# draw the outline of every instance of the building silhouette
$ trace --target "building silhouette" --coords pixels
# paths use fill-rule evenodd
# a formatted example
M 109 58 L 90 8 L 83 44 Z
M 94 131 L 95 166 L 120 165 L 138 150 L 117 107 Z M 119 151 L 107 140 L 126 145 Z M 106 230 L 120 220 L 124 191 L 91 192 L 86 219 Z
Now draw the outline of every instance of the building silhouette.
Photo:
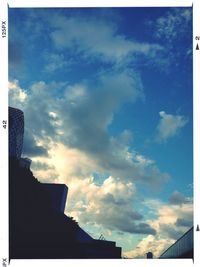
M 64 214 L 65 203 L 66 203 L 68 189 L 66 185 L 60 184 L 50 184 L 40 183 L 34 176 L 30 169 L 31 160 L 21 158 L 23 141 L 24 125 L 24 119 L 23 112 L 17 109 L 9 108 L 9 255 L 10 259 L 60 259 L 109 258 L 121 258 L 121 248 L 116 246 L 115 242 L 103 240 L 97 240 L 93 238 L 80 227 L 76 221 Z
M 24 127 L 24 116 L 22 111 L 18 109 L 10 107 L 9 108 L 9 156 L 12 156 L 17 158 L 18 160 L 21 156 L 23 143 Z
M 193 235 L 194 235 L 193 231 L 193 227 L 192 227 L 182 236 L 173 244 L 166 250 L 162 253 L 160 257 L 161 259 L 174 258 L 193 258 Z
M 59 212 L 65 213 L 64 212 L 67 198 L 68 188 L 65 184 L 59 184 L 43 183 L 42 186 L 48 194 L 49 195 L 52 207 Z

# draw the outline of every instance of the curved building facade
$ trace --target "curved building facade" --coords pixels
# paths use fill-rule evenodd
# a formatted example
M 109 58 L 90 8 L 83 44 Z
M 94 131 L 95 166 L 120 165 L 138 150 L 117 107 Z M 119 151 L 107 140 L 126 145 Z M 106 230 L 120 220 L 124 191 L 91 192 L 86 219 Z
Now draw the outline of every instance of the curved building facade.
M 9 108 L 9 156 L 15 157 L 18 159 L 20 159 L 22 152 L 23 143 L 24 129 L 24 115 L 22 111 L 18 109 L 10 107 Z

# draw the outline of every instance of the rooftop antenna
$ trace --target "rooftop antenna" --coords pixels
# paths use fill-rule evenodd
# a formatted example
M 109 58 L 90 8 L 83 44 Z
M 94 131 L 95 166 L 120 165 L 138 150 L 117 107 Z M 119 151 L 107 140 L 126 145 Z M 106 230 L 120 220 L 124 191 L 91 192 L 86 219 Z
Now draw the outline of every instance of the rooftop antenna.
M 99 238 L 99 240 L 106 240 L 104 236 L 103 235 L 102 233 Z

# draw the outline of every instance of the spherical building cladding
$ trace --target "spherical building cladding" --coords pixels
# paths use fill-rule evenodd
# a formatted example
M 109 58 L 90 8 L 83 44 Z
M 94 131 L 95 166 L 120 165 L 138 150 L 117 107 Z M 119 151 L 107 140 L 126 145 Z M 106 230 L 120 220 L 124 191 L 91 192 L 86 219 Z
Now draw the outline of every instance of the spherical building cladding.
M 15 157 L 18 159 L 20 159 L 22 151 L 23 144 L 24 128 L 24 115 L 22 111 L 18 109 L 10 107 L 9 108 L 9 156 L 14 157 Z

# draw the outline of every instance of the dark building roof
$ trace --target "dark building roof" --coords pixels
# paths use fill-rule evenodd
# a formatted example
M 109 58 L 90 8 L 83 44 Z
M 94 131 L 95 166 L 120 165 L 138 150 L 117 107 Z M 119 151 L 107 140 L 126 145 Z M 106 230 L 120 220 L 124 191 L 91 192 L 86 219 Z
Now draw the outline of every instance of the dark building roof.
M 66 202 L 68 190 L 68 187 L 64 184 L 58 184 L 46 183 L 42 183 L 41 186 L 45 189 L 49 196 L 51 201 L 51 206 L 52 204 L 53 208 L 60 212 L 64 213 Z

